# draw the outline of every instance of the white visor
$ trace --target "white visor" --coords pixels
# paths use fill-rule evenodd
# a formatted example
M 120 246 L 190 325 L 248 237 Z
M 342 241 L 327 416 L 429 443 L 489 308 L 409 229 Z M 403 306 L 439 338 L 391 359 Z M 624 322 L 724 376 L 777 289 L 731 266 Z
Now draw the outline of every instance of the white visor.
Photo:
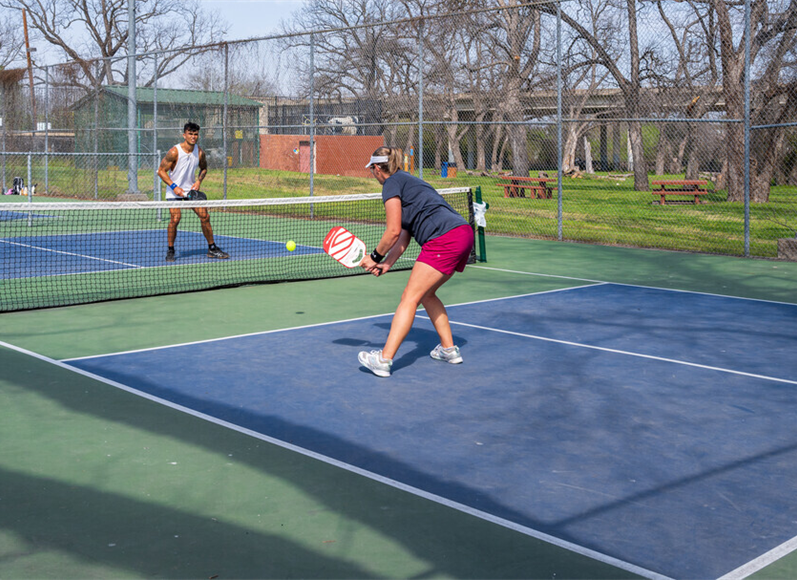
M 387 163 L 390 157 L 386 156 L 372 156 L 370 159 L 369 163 L 364 167 L 369 169 L 372 165 L 376 164 Z

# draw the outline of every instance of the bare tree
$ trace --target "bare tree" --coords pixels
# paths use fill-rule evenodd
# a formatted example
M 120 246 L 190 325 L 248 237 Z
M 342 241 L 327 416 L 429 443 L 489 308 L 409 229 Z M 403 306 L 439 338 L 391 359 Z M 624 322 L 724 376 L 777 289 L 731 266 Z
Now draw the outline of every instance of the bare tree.
M 22 26 L 21 19 L 18 11 L 5 10 L 0 13 L 0 71 L 15 62 L 20 62 L 24 55 L 24 36 L 22 30 Z
M 562 21 L 580 35 L 595 51 L 595 61 L 607 69 L 622 92 L 625 111 L 628 119 L 630 147 L 634 164 L 634 189 L 640 191 L 649 190 L 649 185 L 642 138 L 642 125 L 639 119 L 646 108 L 643 100 L 641 66 L 643 56 L 640 52 L 637 24 L 639 19 L 637 0 L 619 0 L 621 8 L 617 10 L 615 17 L 624 19 L 628 28 L 627 57 L 627 75 L 612 50 L 604 38 L 597 36 L 575 16 L 562 10 Z M 556 13 L 555 5 L 543 3 L 539 5 L 539 10 L 552 14 Z
M 673 6 L 658 0 L 657 5 L 659 15 L 669 35 L 671 54 L 662 54 L 659 63 L 662 68 L 652 79 L 659 91 L 658 108 L 666 116 L 671 113 L 680 118 L 699 119 L 715 109 L 722 96 L 719 88 L 721 73 L 718 60 L 716 19 L 712 10 L 704 5 L 691 1 Z M 705 146 L 710 134 L 701 123 L 692 123 L 662 126 L 657 147 L 656 174 L 667 172 L 677 173 L 685 166 L 686 179 L 697 179 L 700 167 L 700 154 L 705 152 Z M 673 63 L 667 68 L 663 63 Z
M 250 44 L 232 44 L 228 46 L 229 55 L 225 87 L 225 60 L 222 53 L 223 47 L 211 52 L 203 53 L 192 62 L 191 72 L 187 75 L 184 88 L 208 91 L 221 91 L 226 90 L 233 94 L 245 97 L 262 97 L 273 96 L 277 91 L 277 72 L 257 49 L 257 43 Z
M 757 73 L 753 88 L 752 125 L 772 125 L 793 117 L 797 109 L 797 86 L 793 68 L 797 22 L 797 4 L 793 1 L 761 1 L 752 3 L 750 48 L 751 64 Z M 739 39 L 741 6 L 729 4 L 723 0 L 710 0 L 710 5 L 715 12 L 718 24 L 722 67 L 722 87 L 728 117 L 736 120 L 744 118 L 744 91 L 745 39 L 743 33 Z M 786 134 L 785 127 L 753 130 L 750 149 L 750 197 L 752 202 L 765 202 L 769 200 L 770 183 L 776 166 L 778 155 Z M 744 197 L 744 130 L 740 123 L 731 123 L 728 127 L 728 201 L 742 201 Z
M 79 63 L 82 69 L 82 77 L 87 86 L 97 86 L 104 83 L 117 84 L 123 82 L 126 74 L 126 64 L 120 57 L 126 55 L 128 38 L 128 0 L 103 0 L 99 2 L 88 2 L 84 0 L 0 0 L 0 6 L 10 9 L 27 10 L 29 26 L 38 37 L 52 46 L 67 60 Z M 210 18 L 203 12 L 197 0 L 136 0 L 137 52 L 142 53 L 157 51 L 160 55 L 157 76 L 162 78 L 183 65 L 197 50 L 174 50 L 180 47 L 195 47 L 221 40 L 226 32 L 226 23 L 217 16 Z M 90 60 L 103 59 L 104 66 L 98 70 Z M 143 81 L 141 85 L 149 85 L 156 74 L 152 70 L 152 78 Z M 181 23 L 174 27 L 175 20 Z
M 463 38 L 463 45 L 464 71 L 467 76 L 467 83 L 473 105 L 475 123 L 472 129 L 472 141 L 475 146 L 475 170 L 480 171 L 486 171 L 487 165 L 486 150 L 488 138 L 501 140 L 500 136 L 495 134 L 486 123 L 494 119 L 496 111 L 495 94 L 494 88 L 500 84 L 499 71 L 494 67 L 482 65 L 492 61 L 492 57 L 489 44 L 479 25 L 474 24 L 468 35 Z
M 524 123 L 526 114 L 523 96 L 537 67 L 542 45 L 541 41 L 542 23 L 540 11 L 536 7 L 524 6 L 517 8 L 512 8 L 491 14 L 492 24 L 491 37 L 496 58 L 503 71 L 500 110 L 504 119 L 507 123 L 506 131 L 511 149 L 512 159 L 512 170 L 515 175 L 528 176 L 530 164 L 527 148 L 527 127 Z M 507 0 L 496 0 L 497 5 L 508 8 L 514 3 Z
M 283 25 L 283 32 L 291 37 L 284 40 L 285 47 L 296 50 L 302 47 L 308 50 L 312 39 L 315 49 L 313 74 L 316 92 L 332 97 L 357 96 L 367 96 L 372 98 L 392 92 L 386 82 L 385 59 L 393 30 L 375 25 L 380 22 L 393 19 L 395 13 L 391 2 L 367 0 L 309 0 L 305 10 L 295 13 L 291 21 Z M 309 85 L 310 74 L 308 52 L 295 65 L 305 80 L 303 85 Z M 335 32 L 323 32 L 334 28 Z
M 595 49 L 576 35 L 563 46 L 564 63 L 562 63 L 565 98 L 565 117 L 579 120 L 565 124 L 562 164 L 562 170 L 566 173 L 572 171 L 575 166 L 576 151 L 583 136 L 593 127 L 596 117 L 594 113 L 585 112 L 587 103 L 605 83 L 609 74 L 605 68 L 599 66 Z M 607 39 L 618 36 L 616 24 L 610 12 L 611 0 L 585 0 L 575 9 L 583 12 L 583 19 L 595 36 Z M 618 53 L 617 48 L 609 46 L 607 50 Z

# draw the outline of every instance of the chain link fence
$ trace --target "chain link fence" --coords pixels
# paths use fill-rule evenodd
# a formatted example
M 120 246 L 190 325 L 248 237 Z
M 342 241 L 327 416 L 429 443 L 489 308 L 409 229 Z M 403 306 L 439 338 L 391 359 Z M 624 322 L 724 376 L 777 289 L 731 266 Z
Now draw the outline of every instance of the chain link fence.
M 176 59 L 150 53 L 135 56 L 135 99 L 127 87 L 129 59 L 59 64 L 37 69 L 0 71 L 0 178 L 6 194 L 17 176 L 36 186 L 35 194 L 54 198 L 112 200 L 131 195 L 160 200 L 162 187 L 154 172 L 163 154 L 181 139 L 183 123 L 193 120 L 202 126 L 200 141 L 208 156 L 210 171 L 203 185 L 210 198 L 256 198 L 374 192 L 380 187 L 363 168 L 371 152 L 382 144 L 404 149 L 405 168 L 438 187 L 477 186 L 488 205 L 488 234 L 763 257 L 795 257 L 797 240 L 797 73 L 795 66 L 795 4 L 770 0 L 764 12 L 736 3 L 569 1 L 531 3 L 502 8 L 503 1 L 454 3 L 414 12 L 414 3 L 381 3 L 364 0 L 333 11 L 329 3 L 313 3 L 277 36 L 175 50 Z

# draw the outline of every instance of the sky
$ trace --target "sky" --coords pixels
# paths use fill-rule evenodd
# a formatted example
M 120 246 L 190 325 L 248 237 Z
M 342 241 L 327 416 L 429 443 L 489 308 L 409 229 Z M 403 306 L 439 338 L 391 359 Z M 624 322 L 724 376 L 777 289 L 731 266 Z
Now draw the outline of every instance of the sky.
M 198 0 L 207 12 L 213 14 L 220 14 L 229 24 L 227 38 L 233 40 L 254 37 L 267 36 L 275 32 L 280 21 L 289 17 L 293 12 L 300 10 L 306 0 Z

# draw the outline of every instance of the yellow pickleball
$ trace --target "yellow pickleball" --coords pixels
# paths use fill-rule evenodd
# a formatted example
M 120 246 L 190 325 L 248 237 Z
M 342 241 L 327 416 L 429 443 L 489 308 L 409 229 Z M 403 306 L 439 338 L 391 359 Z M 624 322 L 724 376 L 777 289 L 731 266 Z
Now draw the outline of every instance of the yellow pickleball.
M 293 251 L 296 249 L 296 244 L 295 242 L 291 240 L 292 241 L 288 241 L 286 245 L 287 250 L 292 252 Z

